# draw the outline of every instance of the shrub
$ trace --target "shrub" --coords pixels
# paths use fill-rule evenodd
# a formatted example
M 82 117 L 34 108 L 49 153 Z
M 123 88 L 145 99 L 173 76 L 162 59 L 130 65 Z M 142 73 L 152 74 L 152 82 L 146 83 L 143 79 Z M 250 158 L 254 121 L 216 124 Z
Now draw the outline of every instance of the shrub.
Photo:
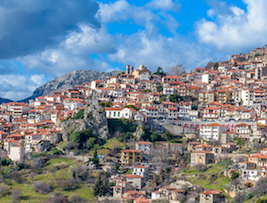
M 199 174 L 197 177 L 198 180 L 203 180 L 207 178 L 208 177 L 204 174 Z
M 87 201 L 78 195 L 76 194 L 71 194 L 68 199 L 70 203 L 80 203 L 85 202 Z
M 7 166 L 13 163 L 11 159 L 1 159 L 1 165 L 3 166 Z
M 167 139 L 168 141 L 173 139 L 173 135 L 168 131 L 166 131 L 165 134 L 166 141 Z
M 216 174 L 212 174 L 208 176 L 207 180 L 210 182 L 214 182 L 218 177 Z
M 240 203 L 245 201 L 246 199 L 246 194 L 241 193 L 237 193 L 237 194 L 233 200 L 233 203 Z
M 68 180 L 58 180 L 57 183 L 61 189 L 63 191 L 72 189 L 76 188 L 78 183 L 79 183 L 77 179 L 71 178 L 66 179 Z
M 82 180 L 86 180 L 88 176 L 88 167 L 86 165 L 82 165 L 78 164 L 77 167 L 72 167 L 71 170 L 73 178 L 78 178 Z
M 68 203 L 68 198 L 67 196 L 60 193 L 55 193 L 54 197 L 51 198 L 47 201 L 42 203 Z
M 34 158 L 31 163 L 32 168 L 37 169 L 43 168 L 45 165 L 47 159 L 45 158 L 47 157 L 37 157 L 39 158 Z
M 203 172 L 207 170 L 207 166 L 206 166 L 202 164 L 198 164 L 194 166 L 195 170 L 199 172 Z
M 3 173 L 3 177 L 6 178 L 12 178 L 13 169 L 9 167 L 3 169 L 5 170 L 1 173 Z
M 14 170 L 12 173 L 12 179 L 16 181 L 17 183 L 21 183 L 21 176 L 19 172 L 18 174 L 18 172 Z
M 21 200 L 22 193 L 20 188 L 17 188 L 13 190 L 12 193 L 12 201 L 15 203 L 19 203 Z
M 181 194 L 177 194 L 176 199 L 177 197 L 177 201 L 178 200 L 181 202 L 185 202 L 187 199 L 185 195 Z
M 231 171 L 231 180 L 233 180 L 239 177 L 239 173 L 235 171 Z
M 52 191 L 52 186 L 48 184 L 41 181 L 35 181 L 34 183 L 34 187 L 35 191 L 41 194 L 47 194 Z
M 55 147 L 53 147 L 51 151 L 53 155 L 58 155 L 63 154 L 61 150 L 60 150 Z
M 84 109 L 82 109 L 77 113 L 76 113 L 73 119 L 83 119 L 84 117 Z
M 7 193 L 9 189 L 8 186 L 1 184 L 0 187 L 0 196 L 2 196 Z
M 63 162 L 59 164 L 54 164 L 54 168 L 58 170 L 67 168 L 68 166 L 69 165 L 64 162 Z

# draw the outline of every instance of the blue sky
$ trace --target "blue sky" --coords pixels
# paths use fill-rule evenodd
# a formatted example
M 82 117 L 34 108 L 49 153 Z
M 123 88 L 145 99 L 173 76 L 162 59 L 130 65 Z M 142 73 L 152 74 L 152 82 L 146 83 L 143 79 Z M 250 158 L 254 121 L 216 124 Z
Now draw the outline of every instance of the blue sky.
M 209 0 L 152 0 L 148 1 L 134 0 L 114 0 L 110 1 L 100 0 L 24 0 L 1 0 L 0 5 L 0 96 L 16 100 L 22 99 L 31 95 L 34 89 L 51 79 L 78 69 L 87 69 L 103 71 L 109 71 L 117 69 L 123 69 L 128 64 L 136 67 L 143 64 L 153 71 L 159 66 L 164 68 L 181 62 L 189 71 L 197 67 L 203 67 L 210 61 L 218 61 L 228 59 L 231 54 L 248 52 L 257 47 L 263 47 L 267 42 L 267 14 L 264 10 L 267 6 L 267 0 L 235 0 L 231 1 Z

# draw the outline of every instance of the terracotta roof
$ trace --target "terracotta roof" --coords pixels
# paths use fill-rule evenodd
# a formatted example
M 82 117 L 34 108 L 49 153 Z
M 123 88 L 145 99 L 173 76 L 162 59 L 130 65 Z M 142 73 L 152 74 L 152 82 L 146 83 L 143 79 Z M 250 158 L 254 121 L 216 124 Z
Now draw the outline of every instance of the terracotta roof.
M 130 179 L 137 178 L 145 178 L 142 176 L 129 174 L 126 174 L 125 177 Z
M 143 144 L 146 145 L 153 145 L 153 143 L 148 141 L 140 141 L 136 143 L 139 145 Z
M 124 109 L 122 108 L 108 107 L 107 107 L 103 108 L 108 111 L 120 111 Z
M 145 198 L 143 197 L 142 197 L 135 199 L 135 202 L 138 203 L 149 203 L 149 201 Z
M 141 195 L 143 194 L 137 191 L 126 191 L 125 193 L 129 195 Z
M 134 153 L 132 152 L 141 153 L 141 150 L 127 149 L 123 150 L 120 151 L 126 153 L 129 152 L 131 152 Z
M 206 195 L 213 194 L 219 194 L 224 193 L 222 191 L 214 189 L 210 190 L 208 190 L 204 192 L 201 192 L 201 193 Z
M 148 168 L 142 165 L 138 165 L 138 166 L 133 167 L 136 168 Z
M 168 110 L 177 111 L 179 110 L 175 107 L 171 107 L 169 108 L 168 109 Z

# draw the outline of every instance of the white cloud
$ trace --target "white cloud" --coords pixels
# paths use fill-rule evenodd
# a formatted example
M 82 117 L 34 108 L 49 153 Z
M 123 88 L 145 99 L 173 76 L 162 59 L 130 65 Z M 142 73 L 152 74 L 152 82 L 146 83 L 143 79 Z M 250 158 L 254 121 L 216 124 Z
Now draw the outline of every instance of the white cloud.
M 46 49 L 45 51 L 38 53 L 34 55 L 29 55 L 18 59 L 23 65 L 29 69 L 34 69 L 41 73 L 47 74 L 51 76 L 59 76 L 65 73 L 81 69 L 89 69 L 103 71 L 107 68 L 106 64 L 104 65 L 98 62 L 98 60 L 93 60 L 90 58 L 90 54 L 100 54 L 115 53 L 115 43 L 111 35 L 109 35 L 103 27 L 97 30 L 92 28 L 88 25 L 81 24 L 79 31 L 75 31 L 69 34 L 63 42 L 61 42 L 59 46 L 52 49 Z
M 258 46 L 262 46 L 266 43 L 267 39 L 267 31 L 265 28 L 267 25 L 267 15 L 266 11 L 267 5 L 267 1 L 263 0 L 244 0 L 244 3 L 247 5 L 246 12 L 240 8 L 233 6 L 227 6 L 229 11 L 230 9 L 231 14 L 225 12 L 221 13 L 217 11 L 216 21 L 210 21 L 203 19 L 197 23 L 197 34 L 200 42 L 205 43 L 203 44 L 211 45 L 218 49 L 222 51 L 233 52 L 242 52 L 249 51 L 254 48 Z M 212 11 L 208 11 L 208 15 L 215 15 Z
M 34 75 L 30 76 L 16 75 L 6 74 L 8 75 L 0 75 L 0 88 L 1 86 L 0 93 L 0 97 L 6 98 L 17 101 L 15 100 L 25 99 L 25 98 L 30 96 L 35 89 L 44 81 L 43 75 Z
M 180 4 L 176 4 L 171 0 L 154 0 L 144 6 L 139 7 L 134 5 L 130 5 L 126 0 L 119 0 L 113 3 L 100 3 L 99 6 L 100 8 L 96 16 L 104 23 L 121 22 L 121 23 L 125 22 L 129 20 L 133 20 L 137 25 L 144 26 L 147 32 L 154 34 L 157 30 L 159 26 L 163 26 L 168 30 L 173 33 L 175 29 L 177 29 L 180 24 L 169 14 L 163 11 L 169 10 L 172 11 L 176 11 L 180 10 Z M 160 10 L 157 12 L 153 9 Z
M 200 46 L 184 38 L 177 36 L 171 37 L 165 37 L 161 35 L 157 35 L 151 38 L 147 36 L 145 32 L 140 32 L 127 37 L 123 37 L 118 41 L 122 41 L 124 43 L 119 44 L 117 53 L 110 55 L 110 60 L 120 62 L 124 64 L 130 64 L 136 67 L 143 63 L 146 66 L 151 70 L 156 70 L 157 66 L 165 67 L 179 63 L 183 63 L 184 66 L 190 69 L 193 68 L 206 65 L 212 58 L 212 57 L 216 56 L 216 52 L 212 52 L 208 49 L 202 46 Z
M 181 7 L 181 3 L 180 5 L 178 2 L 171 0 L 153 0 L 147 4 L 147 6 L 157 9 L 172 11 L 176 12 L 180 11 Z
M 45 78 L 44 74 L 39 75 L 35 74 L 36 75 L 31 75 L 31 77 L 30 78 L 32 82 L 39 86 L 45 83 Z

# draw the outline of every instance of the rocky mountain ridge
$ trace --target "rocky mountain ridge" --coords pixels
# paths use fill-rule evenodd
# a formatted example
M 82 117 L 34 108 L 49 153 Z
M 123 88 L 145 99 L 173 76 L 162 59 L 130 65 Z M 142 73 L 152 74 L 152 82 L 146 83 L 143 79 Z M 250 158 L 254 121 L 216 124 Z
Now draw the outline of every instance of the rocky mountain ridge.
M 119 70 L 117 70 L 110 72 L 103 72 L 91 70 L 77 70 L 63 75 L 52 80 L 39 87 L 34 91 L 32 96 L 21 101 L 26 102 L 30 100 L 30 99 L 34 99 L 42 95 L 49 95 L 53 93 L 54 92 L 69 88 L 78 85 L 80 85 L 86 82 L 90 82 L 93 80 L 98 80 L 100 79 L 105 80 L 109 77 L 111 76 L 115 76 L 119 73 L 123 71 Z

